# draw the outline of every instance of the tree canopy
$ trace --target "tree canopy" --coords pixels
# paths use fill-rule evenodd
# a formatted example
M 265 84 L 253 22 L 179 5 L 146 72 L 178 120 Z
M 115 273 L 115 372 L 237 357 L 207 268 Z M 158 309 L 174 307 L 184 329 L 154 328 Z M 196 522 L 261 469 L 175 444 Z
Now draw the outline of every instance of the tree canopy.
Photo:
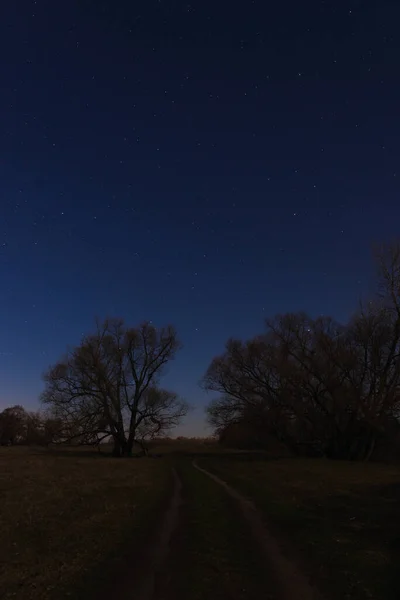
M 313 318 L 303 313 L 283 314 L 267 320 L 263 334 L 246 341 L 229 339 L 223 354 L 213 359 L 203 379 L 203 387 L 221 394 L 208 405 L 208 420 L 217 432 L 221 434 L 235 423 L 252 424 L 253 435 L 259 437 L 261 429 L 266 437 L 271 434 L 295 451 L 309 451 L 337 458 L 369 459 L 379 441 L 394 435 L 399 439 L 400 391 L 400 246 L 396 244 L 383 247 L 378 254 L 378 270 L 379 292 L 377 298 L 363 307 L 343 326 L 330 317 Z
M 0 412 L 0 445 L 12 446 L 19 444 L 32 444 L 47 445 L 57 440 L 61 425 L 59 421 L 53 418 L 44 412 L 34 411 L 27 411 L 20 405 L 15 405 L 6 408 Z
M 168 362 L 174 358 L 180 346 L 175 330 L 172 326 L 159 329 L 147 322 L 135 328 L 128 328 L 121 319 L 106 319 L 103 323 L 98 322 L 96 332 L 83 338 L 80 345 L 69 351 L 65 357 L 49 369 L 45 376 L 45 390 L 42 395 L 42 402 L 51 409 L 52 415 L 63 423 L 62 440 L 74 439 L 87 444 L 94 444 L 110 437 L 114 443 L 114 456 L 129 455 L 135 443 L 143 446 L 144 440 L 159 435 L 177 425 L 188 410 L 188 404 L 174 392 L 159 388 L 160 379 Z

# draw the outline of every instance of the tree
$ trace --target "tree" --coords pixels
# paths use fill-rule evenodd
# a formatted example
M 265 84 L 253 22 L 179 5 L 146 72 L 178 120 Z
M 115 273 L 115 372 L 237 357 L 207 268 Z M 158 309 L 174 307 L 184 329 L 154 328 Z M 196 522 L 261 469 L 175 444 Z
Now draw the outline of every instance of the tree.
M 34 444 L 43 444 L 44 436 L 44 426 L 42 416 L 39 412 L 31 412 L 27 413 L 26 422 L 26 427 L 25 434 L 23 442 L 29 445 Z
M 134 443 L 143 445 L 144 440 L 160 434 L 175 426 L 188 411 L 186 402 L 170 391 L 158 388 L 158 383 L 167 363 L 173 359 L 180 346 L 174 329 L 170 326 L 158 330 L 148 322 L 136 328 L 128 328 L 120 319 L 107 319 L 102 323 L 97 323 L 97 332 L 84 338 L 79 346 L 74 348 L 45 374 L 45 390 L 42 396 L 43 403 L 51 408 L 53 417 L 63 423 L 63 441 L 74 439 L 86 444 L 96 444 L 107 438 L 112 438 L 115 456 L 131 455 Z
M 245 422 L 260 431 L 262 426 L 266 436 L 272 434 L 282 441 L 285 436 L 285 429 L 282 425 L 283 420 L 289 419 L 290 408 L 288 404 L 284 402 L 283 381 L 280 376 L 278 368 L 281 362 L 280 351 L 269 333 L 256 337 L 246 342 L 231 339 L 227 342 L 225 354 L 215 358 L 212 362 L 203 379 L 202 384 L 205 389 L 221 393 L 220 397 L 212 401 L 208 408 L 208 419 L 218 435 L 228 426 Z
M 0 412 L 0 445 L 34 444 L 47 445 L 57 440 L 61 429 L 61 423 L 53 419 L 44 413 L 31 411 L 29 412 L 19 405 L 15 405 L 7 408 Z
M 314 452 L 334 458 L 369 459 L 379 441 L 398 436 L 400 413 L 400 244 L 382 246 L 377 255 L 379 292 L 375 301 L 367 304 L 344 326 L 327 317 L 312 319 L 303 313 L 281 315 L 266 321 L 266 332 L 246 342 L 229 339 L 224 355 L 214 358 L 203 380 L 203 387 L 223 395 L 211 401 L 208 408 L 208 419 L 218 434 L 238 424 L 250 426 L 255 438 L 260 439 L 260 430 L 266 436 L 273 434 L 292 449 L 310 448 Z
M 0 445 L 13 445 L 21 442 L 24 438 L 26 431 L 27 414 L 24 408 L 19 405 L 14 405 L 16 406 L 9 407 L 3 410 L 0 414 Z
M 26 413 L 25 426 L 24 434 L 19 443 L 30 445 L 43 445 L 47 446 L 52 443 L 57 443 L 62 432 L 63 425 L 61 421 L 53 419 L 52 416 L 40 411 L 31 411 Z

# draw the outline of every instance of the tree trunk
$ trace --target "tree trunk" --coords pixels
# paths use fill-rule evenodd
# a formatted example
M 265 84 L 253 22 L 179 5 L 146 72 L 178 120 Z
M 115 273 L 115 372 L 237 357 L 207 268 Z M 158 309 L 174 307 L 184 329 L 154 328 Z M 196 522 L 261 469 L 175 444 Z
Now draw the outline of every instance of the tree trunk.
M 131 457 L 132 455 L 132 448 L 133 444 L 128 441 L 124 440 L 122 440 L 118 437 L 114 437 L 114 443 L 112 455 L 115 457 Z
M 115 457 L 120 457 L 121 455 L 121 446 L 119 440 L 116 438 L 114 438 L 114 444 L 112 454 Z
M 123 444 L 122 452 L 122 456 L 127 457 L 131 457 L 132 455 L 132 451 L 133 443 L 132 443 L 129 441 Z

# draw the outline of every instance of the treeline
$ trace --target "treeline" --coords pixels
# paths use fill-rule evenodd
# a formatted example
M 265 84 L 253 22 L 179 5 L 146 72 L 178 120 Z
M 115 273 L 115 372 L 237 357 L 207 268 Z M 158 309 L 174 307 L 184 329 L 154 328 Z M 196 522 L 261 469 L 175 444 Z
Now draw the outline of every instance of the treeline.
M 337 459 L 367 460 L 372 457 L 389 458 L 400 454 L 400 245 L 395 244 L 382 248 L 377 254 L 378 278 L 378 291 L 376 297 L 365 305 L 344 325 L 329 317 L 312 318 L 304 313 L 279 315 L 266 321 L 264 331 L 259 335 L 246 341 L 231 339 L 226 344 L 225 352 L 213 360 L 202 382 L 204 388 L 222 394 L 210 403 L 207 411 L 209 422 L 225 444 L 263 448 L 277 442 L 296 454 L 324 456 Z
M 284 449 L 292 453 L 358 460 L 400 457 L 400 244 L 391 244 L 377 252 L 377 293 L 373 300 L 361 307 L 347 323 L 342 324 L 329 317 L 312 318 L 304 313 L 286 314 L 267 320 L 263 332 L 248 341 L 229 339 L 223 354 L 213 359 L 202 381 L 203 388 L 220 394 L 207 408 L 209 422 L 223 443 L 239 447 Z M 45 412 L 27 412 L 20 406 L 7 408 L 0 413 L 0 444 L 7 445 L 25 443 L 68 443 L 97 445 L 102 442 L 112 442 L 114 456 L 130 456 L 135 446 L 145 449 L 147 441 L 167 436 L 187 413 L 190 406 L 174 392 L 160 387 L 161 378 L 168 363 L 173 360 L 181 345 L 172 326 L 157 329 L 150 322 L 129 328 L 120 318 L 97 322 L 97 329 L 48 370 L 44 377 L 45 388 L 41 398 Z
M 60 435 L 61 427 L 60 421 L 49 416 L 39 411 L 26 411 L 20 404 L 6 408 L 0 412 L 0 445 L 4 446 L 19 445 L 47 445 L 58 440 Z
M 172 326 L 157 329 L 151 323 L 145 322 L 136 327 L 129 327 L 120 319 L 110 318 L 96 324 L 96 330 L 82 339 L 80 345 L 73 348 L 44 374 L 45 387 L 41 398 L 44 412 L 28 413 L 20 406 L 9 407 L 0 414 L 0 439 L 2 445 L 50 443 L 98 446 L 101 442 L 113 444 L 113 456 L 130 456 L 136 446 L 145 454 L 147 441 L 169 433 L 186 414 L 189 407 L 186 401 L 173 392 L 160 387 L 160 379 L 168 362 L 173 359 L 181 345 Z

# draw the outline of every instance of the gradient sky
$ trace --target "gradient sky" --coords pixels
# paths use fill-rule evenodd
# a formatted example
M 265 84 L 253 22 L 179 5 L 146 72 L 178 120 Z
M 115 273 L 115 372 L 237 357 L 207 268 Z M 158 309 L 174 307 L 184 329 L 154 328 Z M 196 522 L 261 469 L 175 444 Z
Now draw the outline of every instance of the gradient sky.
M 313 1 L 217 0 L 168 1 L 78 0 L 68 2 L 13 0 L 0 9 L 1 84 L 0 103 L 1 164 L 0 233 L 1 406 L 18 403 L 37 408 L 42 372 L 93 326 L 95 316 L 120 315 L 133 325 L 147 319 L 158 325 L 174 323 L 185 346 L 164 381 L 198 407 L 179 431 L 188 434 L 203 432 L 203 407 L 209 398 L 197 385 L 213 356 L 221 351 L 228 336 L 250 336 L 262 330 L 264 317 L 295 309 L 346 319 L 357 306 L 358 299 L 371 289 L 371 244 L 399 235 L 400 201 L 400 46 L 399 42 L 400 2 L 396 0 Z

